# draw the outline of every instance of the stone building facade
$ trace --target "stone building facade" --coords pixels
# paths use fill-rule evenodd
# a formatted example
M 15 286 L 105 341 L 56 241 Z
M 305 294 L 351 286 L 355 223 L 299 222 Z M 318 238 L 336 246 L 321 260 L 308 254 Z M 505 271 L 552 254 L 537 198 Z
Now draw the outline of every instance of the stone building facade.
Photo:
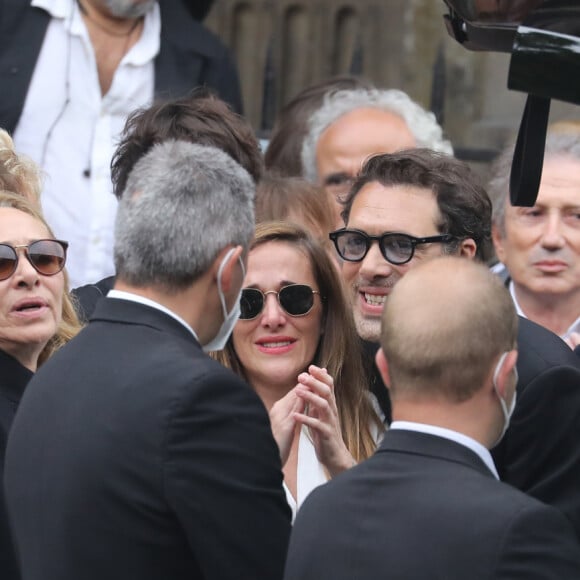
M 511 138 L 517 130 L 525 102 L 525 95 L 507 90 L 509 54 L 469 52 L 448 37 L 442 17 L 446 10 L 442 0 L 216 0 L 205 23 L 231 47 L 239 66 L 246 114 L 258 131 L 266 134 L 278 109 L 301 89 L 312 83 L 336 74 L 353 73 L 367 77 L 380 87 L 401 88 L 424 106 L 436 112 L 454 146 L 463 152 L 466 158 L 485 158 Z M 551 119 L 580 118 L 580 107 L 554 102 Z

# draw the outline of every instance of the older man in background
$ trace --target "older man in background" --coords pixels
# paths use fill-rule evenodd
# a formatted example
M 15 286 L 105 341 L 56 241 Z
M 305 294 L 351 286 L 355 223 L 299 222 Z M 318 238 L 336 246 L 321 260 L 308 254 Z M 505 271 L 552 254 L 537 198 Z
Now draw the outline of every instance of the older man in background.
M 433 114 L 424 110 L 420 105 L 411 100 L 407 94 L 399 90 L 360 89 L 341 90 L 327 94 L 322 106 L 312 114 L 309 120 L 309 129 L 302 146 L 302 163 L 305 178 L 324 186 L 336 203 L 336 222 L 338 227 L 342 224 L 340 213 L 342 209 L 340 201 L 347 192 L 366 158 L 377 153 L 389 153 L 413 147 L 427 147 L 437 151 L 452 153 L 451 144 L 443 138 L 443 133 Z
M 564 339 L 573 347 L 580 343 L 580 131 L 549 132 L 546 141 L 545 156 L 538 196 L 534 207 L 513 207 L 509 202 L 509 176 L 514 147 L 507 148 L 493 167 L 494 174 L 488 186 L 493 205 L 493 238 L 496 254 L 502 265 L 495 270 L 503 272 L 518 313 L 547 328 Z

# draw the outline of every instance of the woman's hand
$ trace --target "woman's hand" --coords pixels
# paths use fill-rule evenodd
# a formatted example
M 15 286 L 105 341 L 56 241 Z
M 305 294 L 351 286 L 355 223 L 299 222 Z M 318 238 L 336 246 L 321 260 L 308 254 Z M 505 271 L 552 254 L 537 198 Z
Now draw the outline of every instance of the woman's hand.
M 333 379 L 326 370 L 310 364 L 307 373 L 301 373 L 298 378 L 299 383 L 292 391 L 303 403 L 303 409 L 307 407 L 307 413 L 302 410 L 294 412 L 295 420 L 309 428 L 318 459 L 327 469 L 331 477 L 351 467 L 356 463 L 343 441 L 339 417 L 334 392 L 334 384 Z
M 297 423 L 296 416 L 304 411 L 305 407 L 304 400 L 296 395 L 296 388 L 290 391 L 281 399 L 276 402 L 271 408 L 269 414 L 273 436 L 278 446 L 282 464 L 283 467 L 288 459 L 295 433 Z

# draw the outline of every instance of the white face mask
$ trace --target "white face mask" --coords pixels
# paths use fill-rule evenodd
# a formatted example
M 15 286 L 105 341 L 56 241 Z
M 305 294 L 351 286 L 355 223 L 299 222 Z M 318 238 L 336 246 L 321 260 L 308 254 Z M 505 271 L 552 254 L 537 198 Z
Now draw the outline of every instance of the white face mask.
M 504 418 L 504 425 L 501 433 L 494 446 L 498 445 L 503 438 L 510 424 L 511 418 L 515 409 L 517 394 L 515 390 L 513 396 L 509 409 L 504 399 L 501 397 L 497 388 L 497 378 L 500 370 L 509 352 L 504 352 L 501 356 L 496 365 L 493 377 L 493 386 L 501 407 Z M 515 384 L 517 387 L 518 375 L 515 365 L 513 369 L 515 376 Z
M 236 248 L 232 248 L 224 257 L 218 269 L 217 279 L 218 291 L 224 319 L 215 337 L 207 343 L 202 346 L 204 352 L 223 350 L 226 344 L 240 315 L 240 302 L 242 290 L 241 287 L 231 311 L 228 313 L 224 294 L 222 288 L 222 281 L 221 279 L 224 268 L 231 256 L 234 252 Z M 239 260 L 242 270 L 242 277 L 245 278 L 245 270 L 243 262 L 240 257 Z

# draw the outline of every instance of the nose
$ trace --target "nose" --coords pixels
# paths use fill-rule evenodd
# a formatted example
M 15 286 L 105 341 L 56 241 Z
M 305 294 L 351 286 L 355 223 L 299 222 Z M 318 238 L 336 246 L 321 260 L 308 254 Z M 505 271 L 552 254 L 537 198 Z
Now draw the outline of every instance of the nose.
M 380 251 L 378 241 L 373 241 L 366 255 L 360 263 L 359 274 L 362 278 L 370 281 L 379 278 L 384 278 L 390 276 L 393 271 L 393 265 L 388 262 L 383 256 Z
M 562 248 L 565 244 L 565 240 L 563 232 L 563 225 L 561 217 L 559 213 L 550 213 L 547 217 L 542 233 L 541 243 L 544 248 L 556 250 Z
M 19 252 L 18 257 L 18 263 L 15 271 L 12 277 L 15 285 L 21 287 L 33 287 L 39 284 L 39 275 L 26 256 L 24 249 L 21 248 L 15 251 Z
M 264 308 L 262 312 L 260 321 L 262 326 L 270 328 L 278 328 L 286 323 L 286 314 L 281 307 L 275 294 L 271 293 L 266 295 L 265 300 Z

